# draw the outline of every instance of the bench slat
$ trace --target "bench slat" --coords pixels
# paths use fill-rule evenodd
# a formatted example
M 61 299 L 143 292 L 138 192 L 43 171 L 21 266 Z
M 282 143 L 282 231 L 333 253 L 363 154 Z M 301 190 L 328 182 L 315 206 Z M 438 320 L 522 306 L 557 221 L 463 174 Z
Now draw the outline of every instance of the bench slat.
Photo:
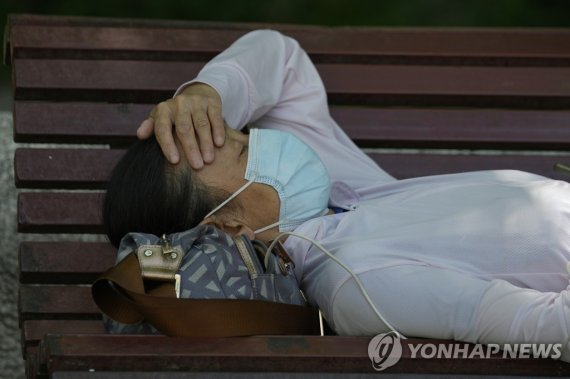
M 50 379 L 47 374 L 39 373 L 39 364 L 40 366 L 39 357 L 39 345 L 37 346 L 31 346 L 27 348 L 24 352 L 25 366 L 25 373 L 27 379 Z
M 33 102 L 15 101 L 14 106 L 14 137 L 16 142 L 86 143 L 109 144 L 126 144 L 134 141 L 136 129 L 149 114 L 155 104 L 123 104 L 67 102 L 63 103 L 49 102 Z
M 448 174 L 463 172 L 485 170 L 515 169 L 533 173 L 554 179 L 569 181 L 570 175 L 554 171 L 554 164 L 559 163 L 570 163 L 570 154 L 560 155 L 458 155 L 432 154 L 370 154 L 373 159 L 390 174 L 399 179 L 411 178 L 421 176 Z
M 355 374 L 358 379 L 377 379 L 377 373 L 340 374 L 322 373 L 300 373 L 294 374 L 283 372 L 263 371 L 265 372 L 256 374 L 240 372 L 224 372 L 223 374 L 207 372 L 194 372 L 190 375 L 192 379 L 209 379 L 214 377 L 221 378 L 244 379 L 249 379 L 253 378 L 258 379 L 266 378 L 275 379 L 292 379 L 301 378 L 324 379 L 333 379 L 337 378 L 348 379 L 353 379 Z M 100 371 L 95 374 L 90 372 L 64 371 L 52 372 L 50 377 L 46 379 L 189 379 L 188 373 L 184 372 L 162 371 L 164 372 L 150 371 L 145 372 L 137 371 L 131 371 L 127 372 L 121 371 Z M 471 379 L 490 379 L 486 378 L 471 377 Z M 422 375 L 423 378 L 430 378 L 430 375 Z M 37 377 L 33 379 L 44 379 Z
M 96 189 L 103 188 L 113 168 L 123 154 L 124 150 L 76 149 L 18 149 L 15 153 L 15 178 L 17 187 L 25 186 L 29 188 L 61 188 Z
M 22 242 L 19 251 L 19 267 L 20 283 L 46 283 L 69 284 L 91 284 L 97 276 L 115 263 L 116 255 L 116 250 L 110 243 L 100 242 Z
M 26 378 L 31 379 L 45 378 L 48 379 L 48 375 L 42 372 L 38 373 L 40 361 L 39 363 L 38 350 L 40 342 L 46 334 L 56 334 L 60 335 L 67 334 L 87 334 L 91 335 L 100 334 L 106 334 L 106 331 L 101 320 L 29 320 L 23 322 L 21 328 L 22 336 L 21 340 L 22 348 L 22 355 L 26 362 Z
M 443 109 L 377 108 L 342 106 L 330 106 L 332 116 L 349 136 L 358 144 L 365 147 L 390 147 L 475 148 L 538 149 L 568 149 L 570 145 L 570 110 L 553 111 L 488 109 Z M 136 128 L 150 112 L 153 106 L 149 104 L 69 103 L 57 103 L 17 101 L 14 106 L 15 138 L 16 142 L 107 143 L 115 145 L 125 145 L 134 141 Z
M 53 335 L 47 337 L 40 346 L 40 360 L 48 372 L 76 370 L 83 371 L 91 369 L 98 371 L 128 370 L 137 371 L 219 371 L 260 372 L 347 372 L 369 373 L 374 372 L 367 354 L 369 338 L 365 337 L 318 336 L 261 336 L 242 338 L 170 338 L 159 336 L 93 336 Z M 560 361 L 551 360 L 486 358 L 412 359 L 410 345 L 427 341 L 418 339 L 402 340 L 402 358 L 397 364 L 387 369 L 384 373 L 458 374 L 543 375 L 570 375 L 570 366 Z M 450 344 L 455 342 L 430 340 L 437 343 Z M 470 345 L 468 352 L 472 351 L 474 345 Z
M 106 334 L 105 328 L 101 320 L 28 320 L 23 322 L 22 331 L 23 352 L 33 346 L 38 346 L 41 340 L 45 334 L 57 334 L 61 335 L 66 334 Z
M 454 109 L 432 108 L 417 109 L 407 108 L 374 108 L 339 106 L 332 106 L 331 115 L 348 135 L 352 139 L 361 147 L 444 148 L 464 148 L 483 149 L 488 148 L 546 150 L 567 149 L 570 145 L 570 111 L 556 111 L 488 109 Z
M 101 318 L 101 314 L 95 304 L 91 296 L 91 286 L 59 285 L 21 285 L 19 289 L 19 306 L 20 326 L 26 320 L 38 319 L 83 320 L 93 320 Z
M 53 149 L 18 149 L 15 156 L 15 179 L 18 188 L 94 189 L 104 188 L 114 166 L 125 150 Z M 401 179 L 429 175 L 488 169 L 519 169 L 558 179 L 566 179 L 570 178 L 554 171 L 553 167 L 557 162 L 570 164 L 570 155 L 505 155 L 476 155 L 414 154 L 386 154 L 372 153 L 371 157 L 382 167 L 394 176 Z M 21 216 L 22 221 L 27 220 L 31 217 L 30 210 L 37 216 L 41 210 L 35 205 L 20 209 L 27 214 Z M 71 200 L 71 203 L 78 206 L 84 212 L 81 200 Z M 53 208 L 45 204 L 46 212 L 52 212 Z M 79 218 L 74 217 L 69 221 L 78 222 Z M 95 210 L 88 213 L 95 214 Z M 93 223 L 88 221 L 88 226 Z M 63 213 L 68 217 L 69 213 Z
M 570 42 L 570 32 L 564 29 L 538 30 L 490 29 L 473 31 L 467 29 L 450 31 L 446 30 L 411 28 L 388 29 L 359 27 L 333 28 L 279 25 L 275 28 L 296 39 L 316 62 L 389 63 L 398 62 L 408 64 L 461 64 L 492 65 L 496 64 L 523 65 L 570 65 L 570 53 L 566 47 Z M 246 25 L 223 29 L 207 29 L 196 23 L 185 28 L 159 27 L 127 27 L 68 25 L 42 25 L 16 24 L 12 26 L 11 53 L 14 58 L 53 58 L 86 59 L 195 60 L 209 59 L 226 48 L 247 31 L 259 28 L 259 25 Z
M 101 203 L 104 193 L 49 193 L 32 192 L 28 193 L 20 193 L 18 197 L 18 232 L 63 233 L 103 233 L 103 228 L 101 224 Z
M 58 192 L 52 193 L 30 192 L 20 194 L 18 200 L 18 232 L 70 233 L 103 233 L 101 222 L 100 208 L 103 196 L 103 192 L 87 193 L 78 193 Z M 569 179 L 566 175 L 554 172 L 552 167 L 559 162 L 570 162 L 570 155 L 555 156 L 481 155 L 471 155 L 467 156 L 438 154 L 430 155 L 396 154 L 371 154 L 372 158 L 380 164 L 388 172 L 400 179 L 410 177 L 490 169 L 517 169 L 530 172 L 557 179 Z
M 317 66 L 326 87 L 330 102 L 351 104 L 436 105 L 543 108 L 563 109 L 570 106 L 569 68 L 513 67 L 463 67 L 321 64 Z M 189 62 L 42 60 L 16 60 L 14 73 L 15 99 L 86 101 L 137 102 L 155 103 L 169 97 L 177 86 L 197 74 L 203 63 Z

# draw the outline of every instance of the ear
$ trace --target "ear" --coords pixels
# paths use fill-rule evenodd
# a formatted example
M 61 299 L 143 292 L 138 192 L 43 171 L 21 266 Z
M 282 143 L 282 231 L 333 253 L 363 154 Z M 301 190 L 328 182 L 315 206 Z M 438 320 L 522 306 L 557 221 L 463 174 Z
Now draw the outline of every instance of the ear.
M 203 220 L 200 224 L 208 225 L 212 225 L 220 229 L 233 236 L 244 235 L 250 239 L 255 239 L 255 234 L 252 228 L 247 225 L 241 220 L 233 218 L 221 217 L 215 214 Z

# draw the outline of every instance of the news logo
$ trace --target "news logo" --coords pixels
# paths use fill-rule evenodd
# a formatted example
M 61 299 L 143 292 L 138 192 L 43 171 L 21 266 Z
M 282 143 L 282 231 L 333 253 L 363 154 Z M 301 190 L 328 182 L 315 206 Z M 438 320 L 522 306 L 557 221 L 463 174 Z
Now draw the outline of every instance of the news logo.
M 372 338 L 368 346 L 368 354 L 373 367 L 377 371 L 381 371 L 395 365 L 400 359 L 402 355 L 402 347 L 399 335 L 393 331 L 389 333 L 379 334 Z
M 449 343 L 406 343 L 408 359 L 489 359 L 493 357 L 501 357 L 505 359 L 561 359 L 563 348 L 562 343 L 538 344 L 531 343 L 495 344 L 478 344 L 453 342 Z M 402 357 L 403 351 L 400 335 L 395 332 L 378 334 L 370 340 L 368 347 L 368 355 L 375 371 L 382 371 L 397 364 Z

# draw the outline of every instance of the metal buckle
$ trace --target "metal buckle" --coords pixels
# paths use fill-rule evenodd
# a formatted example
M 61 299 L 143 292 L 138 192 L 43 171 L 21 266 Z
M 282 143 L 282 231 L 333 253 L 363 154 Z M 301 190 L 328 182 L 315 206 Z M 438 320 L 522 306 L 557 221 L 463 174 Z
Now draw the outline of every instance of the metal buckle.
M 173 259 L 177 259 L 178 255 L 178 251 L 172 247 L 169 240 L 165 234 L 161 237 L 162 252 L 163 256 L 169 256 L 169 258 Z
M 160 245 L 142 245 L 137 250 L 137 255 L 143 279 L 162 281 L 174 281 L 175 287 L 178 286 L 177 296 L 179 296 L 180 288 L 180 275 L 177 274 L 184 254 L 180 247 L 172 247 L 167 237 L 163 235 Z
M 271 252 L 268 252 L 268 254 L 274 254 L 278 259 L 278 265 L 283 275 L 288 275 L 290 270 L 294 269 L 295 265 L 293 261 L 288 254 L 282 243 L 278 241 Z

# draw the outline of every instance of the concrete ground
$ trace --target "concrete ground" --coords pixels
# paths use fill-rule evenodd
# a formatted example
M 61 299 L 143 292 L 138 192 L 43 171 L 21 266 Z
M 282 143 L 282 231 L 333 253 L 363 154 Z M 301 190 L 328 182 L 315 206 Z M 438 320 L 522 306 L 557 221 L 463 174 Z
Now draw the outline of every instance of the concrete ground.
M 25 379 L 24 364 L 20 342 L 20 332 L 17 315 L 18 279 L 18 246 L 22 240 L 86 240 L 91 241 L 104 240 L 101 236 L 67 235 L 56 235 L 44 234 L 40 235 L 28 234 L 18 234 L 16 230 L 17 189 L 14 184 L 13 158 L 16 147 L 26 146 L 23 144 L 15 144 L 13 140 L 12 119 L 12 95 L 9 85 L 0 82 L 0 242 L 0 361 L 0 379 Z
M 19 191 L 15 188 L 14 181 L 13 158 L 16 147 L 26 146 L 23 144 L 15 144 L 13 140 L 12 117 L 12 95 L 9 85 L 0 82 L 0 242 L 0 361 L 0 379 L 25 379 L 24 363 L 20 341 L 20 332 L 17 315 L 18 281 L 18 248 L 21 241 L 26 240 L 40 240 L 47 241 L 56 239 L 61 240 L 103 240 L 99 236 L 34 234 L 18 234 L 16 224 L 17 195 Z
M 19 243 L 22 237 L 16 233 L 16 190 L 14 186 L 13 163 L 14 145 L 12 135 L 12 114 L 4 108 L 0 112 L 0 239 L 2 247 L 0 251 L 0 378 L 24 378 L 24 365 L 20 345 L 20 330 L 18 325 L 17 312 L 18 263 L 17 255 Z

